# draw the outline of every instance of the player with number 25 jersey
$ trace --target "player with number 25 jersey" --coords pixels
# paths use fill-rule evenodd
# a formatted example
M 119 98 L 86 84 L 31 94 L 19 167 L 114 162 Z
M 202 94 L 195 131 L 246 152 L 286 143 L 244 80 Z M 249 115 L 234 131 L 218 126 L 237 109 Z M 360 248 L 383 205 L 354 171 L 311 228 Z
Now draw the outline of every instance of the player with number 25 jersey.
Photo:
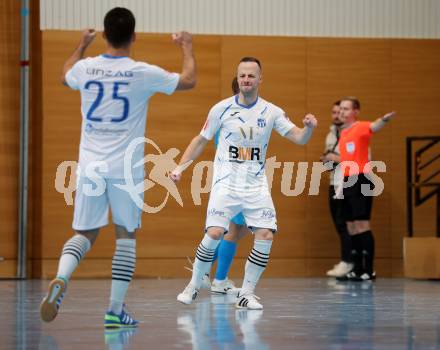
M 145 132 L 147 108 L 149 99 L 154 93 L 159 92 L 170 95 L 174 92 L 179 80 L 179 74 L 168 72 L 159 67 L 141 62 L 137 62 L 129 57 L 104 55 L 78 61 L 66 74 L 66 82 L 70 88 L 81 91 L 81 111 L 83 120 L 81 131 L 81 139 L 79 155 L 79 167 L 83 171 L 94 162 L 104 162 L 108 168 L 102 173 L 102 177 L 115 178 L 124 178 L 123 161 L 125 151 L 132 140 L 138 137 L 143 137 Z M 143 158 L 143 147 L 137 147 L 131 163 L 134 164 Z M 133 168 L 133 178 L 143 178 L 143 166 Z
M 183 61 L 181 74 L 170 73 L 156 66 L 134 61 L 130 56 L 132 46 L 135 41 L 135 17 L 129 9 L 116 7 L 107 12 L 104 18 L 104 31 L 102 35 L 106 43 L 105 54 L 91 58 L 84 58 L 85 52 L 96 36 L 95 29 L 84 29 L 79 44 L 63 66 L 62 83 L 80 92 L 82 121 L 79 160 L 80 169 L 76 187 L 74 214 L 72 227 L 76 232 L 63 246 L 56 276 L 49 284 L 48 291 L 40 305 L 40 316 L 43 321 L 52 322 L 58 313 L 72 274 L 95 242 L 102 227 L 108 224 L 110 208 L 115 229 L 116 242 L 112 262 L 112 281 L 108 308 L 104 315 L 104 327 L 113 328 L 137 327 L 139 322 L 125 310 L 125 296 L 135 270 L 136 262 L 136 230 L 140 227 L 142 209 L 133 199 L 133 194 L 122 187 L 128 183 L 143 184 L 144 168 L 135 164 L 143 164 L 143 145 L 127 156 L 132 158 L 127 164 L 134 164 L 135 169 L 124 169 L 127 148 L 131 150 L 132 141 L 144 141 L 148 100 L 156 92 L 170 94 L 177 90 L 191 89 L 196 84 L 196 67 L 192 47 L 192 36 L 184 31 L 173 34 L 172 39 L 182 50 Z M 142 190 L 139 196 L 143 197 Z

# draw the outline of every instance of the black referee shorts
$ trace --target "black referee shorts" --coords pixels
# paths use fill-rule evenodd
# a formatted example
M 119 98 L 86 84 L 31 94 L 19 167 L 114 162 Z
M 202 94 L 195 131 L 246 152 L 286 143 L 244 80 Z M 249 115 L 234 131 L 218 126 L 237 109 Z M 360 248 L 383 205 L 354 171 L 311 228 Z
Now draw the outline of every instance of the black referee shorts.
M 345 221 L 370 220 L 371 218 L 372 204 L 373 200 L 373 196 L 365 196 L 361 191 L 362 185 L 368 185 L 372 190 L 374 186 L 372 182 L 363 174 L 359 174 L 357 181 L 353 186 L 343 189 L 343 193 L 344 197 L 343 202 L 343 210 Z M 344 182 L 348 182 L 348 177 L 344 177 Z

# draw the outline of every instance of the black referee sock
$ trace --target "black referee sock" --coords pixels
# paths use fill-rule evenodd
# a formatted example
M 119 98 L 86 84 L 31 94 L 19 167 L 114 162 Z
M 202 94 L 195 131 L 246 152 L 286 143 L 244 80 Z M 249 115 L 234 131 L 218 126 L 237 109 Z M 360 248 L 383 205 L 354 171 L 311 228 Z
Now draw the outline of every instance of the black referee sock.
M 360 237 L 362 246 L 362 253 L 364 260 L 364 262 L 365 272 L 367 272 L 371 277 L 374 271 L 374 263 L 375 245 L 374 238 L 372 233 L 371 230 L 368 230 L 357 235 Z
M 362 243 L 361 238 L 359 234 L 356 234 L 351 236 L 351 240 L 352 248 L 351 252 L 353 264 L 354 264 L 353 270 L 356 275 L 361 275 L 364 271 L 363 264 L 362 247 Z

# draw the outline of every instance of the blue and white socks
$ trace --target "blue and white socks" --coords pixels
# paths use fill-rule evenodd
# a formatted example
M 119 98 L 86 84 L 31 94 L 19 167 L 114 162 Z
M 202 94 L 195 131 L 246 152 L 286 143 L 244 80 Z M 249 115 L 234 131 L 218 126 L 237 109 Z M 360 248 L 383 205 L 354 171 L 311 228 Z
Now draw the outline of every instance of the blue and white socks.
M 84 235 L 76 234 L 66 242 L 63 248 L 61 257 L 59 261 L 58 269 L 57 274 L 57 278 L 60 278 L 67 282 L 70 278 L 73 272 L 79 264 L 82 259 L 85 255 L 91 248 L 91 242 Z
M 116 239 L 116 248 L 112 262 L 112 280 L 110 301 L 109 308 L 114 314 L 119 315 L 121 314 L 126 293 L 135 270 L 136 262 L 136 239 Z
M 196 253 L 195 261 L 194 261 L 192 277 L 190 283 L 197 289 L 199 289 L 202 283 L 203 276 L 209 273 L 213 260 L 216 249 L 220 242 L 220 240 L 216 240 L 211 238 L 207 233 L 205 235 L 198 247 Z
M 256 239 L 252 250 L 247 260 L 245 267 L 245 274 L 241 291 L 239 295 L 253 294 L 256 286 L 269 261 L 269 256 L 272 244 L 272 240 L 258 240 Z

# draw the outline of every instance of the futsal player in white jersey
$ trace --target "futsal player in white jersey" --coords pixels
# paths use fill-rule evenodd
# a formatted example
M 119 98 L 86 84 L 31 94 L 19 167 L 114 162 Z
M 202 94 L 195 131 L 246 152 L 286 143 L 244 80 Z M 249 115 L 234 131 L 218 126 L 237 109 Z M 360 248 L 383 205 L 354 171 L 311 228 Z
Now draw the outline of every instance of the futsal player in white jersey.
M 131 141 L 145 135 L 146 117 L 149 98 L 158 91 L 170 95 L 176 90 L 186 90 L 195 86 L 196 78 L 195 60 L 193 55 L 191 34 L 184 32 L 173 34 L 173 41 L 182 48 L 183 61 L 181 73 L 170 73 L 157 66 L 135 61 L 129 57 L 132 45 L 135 39 L 135 18 L 128 9 L 117 7 L 111 10 L 105 15 L 103 36 L 107 44 L 106 52 L 98 57 L 83 58 L 86 50 L 96 36 L 96 31 L 89 29 L 83 32 L 79 45 L 63 67 L 62 82 L 70 88 L 80 91 L 82 121 L 77 188 L 75 200 L 74 217 L 72 227 L 77 233 L 64 244 L 56 277 L 50 284 L 48 293 L 43 300 L 40 307 L 41 318 L 47 322 L 52 321 L 56 316 L 68 282 L 73 272 L 96 239 L 100 228 L 108 224 L 108 212 L 110 207 L 116 234 L 116 247 L 112 262 L 112 281 L 109 308 L 105 315 L 104 322 L 106 328 L 135 327 L 139 323 L 125 312 L 124 307 L 125 295 L 134 272 L 136 260 L 136 231 L 141 225 L 141 208 L 137 207 L 127 192 L 116 185 L 126 183 L 124 168 L 124 155 Z M 144 177 L 143 166 L 130 169 L 134 182 L 142 182 Z M 131 159 L 132 165 L 144 158 L 143 144 L 135 149 Z
M 298 128 L 286 116 L 282 109 L 258 96 L 259 85 L 262 81 L 261 65 L 257 58 L 245 57 L 240 61 L 237 70 L 237 77 L 240 91 L 238 95 L 225 99 L 212 107 L 202 131 L 191 142 L 184 153 L 178 167 L 171 174 L 171 178 L 177 182 L 181 177 L 181 169 L 200 155 L 207 144 L 219 129 L 219 140 L 214 162 L 214 171 L 211 192 L 207 210 L 206 233 L 197 249 L 191 281 L 176 300 L 189 305 L 196 298 L 204 276 L 210 269 L 215 250 L 223 234 L 227 231 L 230 219 L 242 211 L 247 225 L 254 233 L 254 245 L 246 263 L 244 281 L 236 303 L 237 308 L 260 309 L 264 308 L 254 293 L 257 283 L 267 264 L 274 234 L 277 230 L 276 215 L 265 173 L 265 158 L 270 136 L 273 129 L 292 142 L 300 145 L 307 143 L 317 123 L 316 118 L 310 113 L 303 118 L 304 128 Z

